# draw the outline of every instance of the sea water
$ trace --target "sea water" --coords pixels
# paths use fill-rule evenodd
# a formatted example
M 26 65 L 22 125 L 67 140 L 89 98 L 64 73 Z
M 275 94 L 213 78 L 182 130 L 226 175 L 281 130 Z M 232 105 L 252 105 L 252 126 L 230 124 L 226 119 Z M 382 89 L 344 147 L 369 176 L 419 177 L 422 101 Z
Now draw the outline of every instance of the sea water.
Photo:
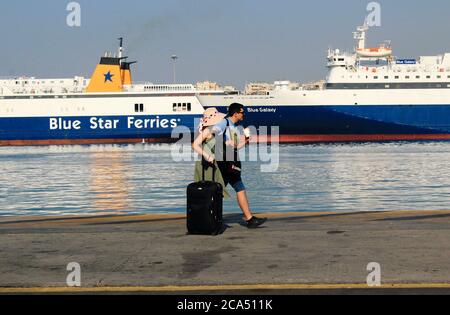
M 259 213 L 270 212 L 291 212 L 295 211 L 312 212 L 330 211 L 345 212 L 411 210 L 450 210 L 450 142 L 403 142 L 397 143 L 294 145 L 279 145 L 279 165 L 270 172 L 262 172 L 264 161 L 243 162 L 243 176 L 252 210 Z M 0 216 L 23 215 L 130 214 L 163 213 L 184 213 L 186 209 L 186 187 L 193 179 L 194 161 L 174 162 L 170 145 L 133 144 L 125 145 L 59 146 L 37 147 L 0 147 Z M 233 197 L 225 201 L 224 208 L 225 213 L 240 213 L 232 188 L 228 188 Z

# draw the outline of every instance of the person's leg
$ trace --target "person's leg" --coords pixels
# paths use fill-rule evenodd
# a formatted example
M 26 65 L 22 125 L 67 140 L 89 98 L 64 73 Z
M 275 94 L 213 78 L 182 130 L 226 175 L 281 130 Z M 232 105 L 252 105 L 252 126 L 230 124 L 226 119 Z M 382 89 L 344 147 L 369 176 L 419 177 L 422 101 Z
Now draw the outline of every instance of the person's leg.
M 250 220 L 253 216 L 251 212 L 245 186 L 243 183 L 241 178 L 240 177 L 238 178 L 233 178 L 230 183 L 233 188 L 236 192 L 237 200 L 239 207 L 240 207 L 246 221 Z
M 241 190 L 243 191 L 237 192 L 237 199 L 239 206 L 243 212 L 245 221 L 246 221 L 250 220 L 253 216 L 250 209 L 248 199 L 246 192 L 246 190 Z
M 256 228 L 265 223 L 267 219 L 265 218 L 261 219 L 254 216 L 253 215 L 250 209 L 249 203 L 247 195 L 245 186 L 242 180 L 240 175 L 238 176 L 229 176 L 226 172 L 222 172 L 222 176 L 224 176 L 225 185 L 230 184 L 236 192 L 238 204 L 244 216 L 244 220 L 246 221 L 246 226 L 249 228 Z

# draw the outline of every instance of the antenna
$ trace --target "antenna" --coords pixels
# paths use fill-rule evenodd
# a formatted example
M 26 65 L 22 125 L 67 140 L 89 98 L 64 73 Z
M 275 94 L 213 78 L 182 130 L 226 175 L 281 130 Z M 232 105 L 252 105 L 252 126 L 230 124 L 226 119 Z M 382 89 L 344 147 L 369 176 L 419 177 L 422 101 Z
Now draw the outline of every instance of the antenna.
M 365 22 L 363 26 L 361 26 L 357 27 L 357 31 L 353 33 L 354 37 L 354 39 L 358 40 L 357 50 L 358 49 L 365 49 L 366 39 L 366 33 L 369 29 L 369 28 L 366 22 Z
M 176 67 L 175 69 L 176 62 L 179 58 L 178 56 L 174 55 L 172 55 L 171 58 L 173 61 L 173 80 L 175 85 L 176 83 Z
M 121 38 L 118 38 L 119 42 L 119 49 L 118 58 L 122 58 L 123 56 L 123 37 L 119 37 Z

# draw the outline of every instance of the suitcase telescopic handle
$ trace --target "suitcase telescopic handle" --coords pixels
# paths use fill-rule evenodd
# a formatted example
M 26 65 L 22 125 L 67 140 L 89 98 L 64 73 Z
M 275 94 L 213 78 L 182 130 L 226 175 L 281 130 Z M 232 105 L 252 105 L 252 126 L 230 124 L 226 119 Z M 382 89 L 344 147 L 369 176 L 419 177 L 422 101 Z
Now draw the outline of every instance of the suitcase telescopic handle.
M 208 162 L 203 158 L 202 161 L 202 181 L 205 181 L 205 172 L 206 172 L 205 168 L 205 164 L 210 163 Z M 213 171 L 213 174 L 212 181 L 215 182 L 216 169 L 216 165 L 214 164 L 213 164 L 209 167 L 212 167 Z
M 202 155 L 202 163 L 201 161 L 202 169 L 202 180 L 204 183 L 205 179 L 205 165 L 209 165 L 210 163 L 204 158 L 203 154 Z M 211 166 L 213 169 L 213 174 L 212 181 L 215 182 L 216 169 L 216 165 L 215 164 L 211 164 Z M 202 154 L 204 150 L 205 144 L 206 143 L 202 143 L 202 152 Z

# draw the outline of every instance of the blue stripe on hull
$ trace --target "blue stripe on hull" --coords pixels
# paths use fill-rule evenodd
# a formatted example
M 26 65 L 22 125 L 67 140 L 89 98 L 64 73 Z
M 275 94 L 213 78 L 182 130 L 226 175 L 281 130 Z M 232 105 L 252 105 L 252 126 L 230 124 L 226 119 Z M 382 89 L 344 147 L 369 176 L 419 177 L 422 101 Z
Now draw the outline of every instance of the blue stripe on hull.
M 247 107 L 247 112 L 245 125 L 262 126 L 280 126 L 280 135 L 398 135 L 417 135 L 450 134 L 450 105 L 437 105 L 421 106 L 415 105 L 359 106 L 261 106 Z M 0 118 L 0 140 L 28 140 L 89 139 L 113 139 L 170 138 L 174 119 L 177 126 L 186 126 L 193 131 L 197 115 L 135 116 L 122 116 L 96 117 L 108 121 L 118 121 L 116 125 L 100 127 L 99 120 L 95 121 L 99 124 L 94 128 L 91 117 L 63 117 L 65 124 L 55 129 L 51 128 L 50 119 L 59 117 L 25 118 Z M 128 117 L 135 117 L 136 120 L 153 120 L 153 126 L 149 121 L 147 127 L 143 121 L 140 128 L 137 124 L 128 125 Z M 227 108 L 223 106 L 217 106 L 221 112 L 226 112 Z M 79 130 L 74 128 L 75 121 L 79 121 Z
M 185 126 L 192 130 L 194 128 L 195 120 L 199 116 L 193 115 L 182 115 L 162 116 L 114 116 L 102 117 L 98 116 L 80 117 L 58 117 L 20 118 L 0 118 L 0 140 L 48 140 L 71 139 L 121 139 L 170 137 L 174 126 Z M 134 117 L 133 123 L 129 124 L 128 117 Z
M 326 135 L 331 134 L 335 135 L 358 134 L 372 135 L 377 134 L 445 134 L 450 133 L 450 105 L 431 105 L 427 106 L 407 105 L 394 105 L 380 106 L 355 105 L 353 106 L 261 106 L 247 107 L 247 112 L 245 120 L 245 125 L 262 126 L 279 126 L 281 135 L 295 134 L 300 135 Z M 226 107 L 217 106 L 221 112 L 226 112 Z

